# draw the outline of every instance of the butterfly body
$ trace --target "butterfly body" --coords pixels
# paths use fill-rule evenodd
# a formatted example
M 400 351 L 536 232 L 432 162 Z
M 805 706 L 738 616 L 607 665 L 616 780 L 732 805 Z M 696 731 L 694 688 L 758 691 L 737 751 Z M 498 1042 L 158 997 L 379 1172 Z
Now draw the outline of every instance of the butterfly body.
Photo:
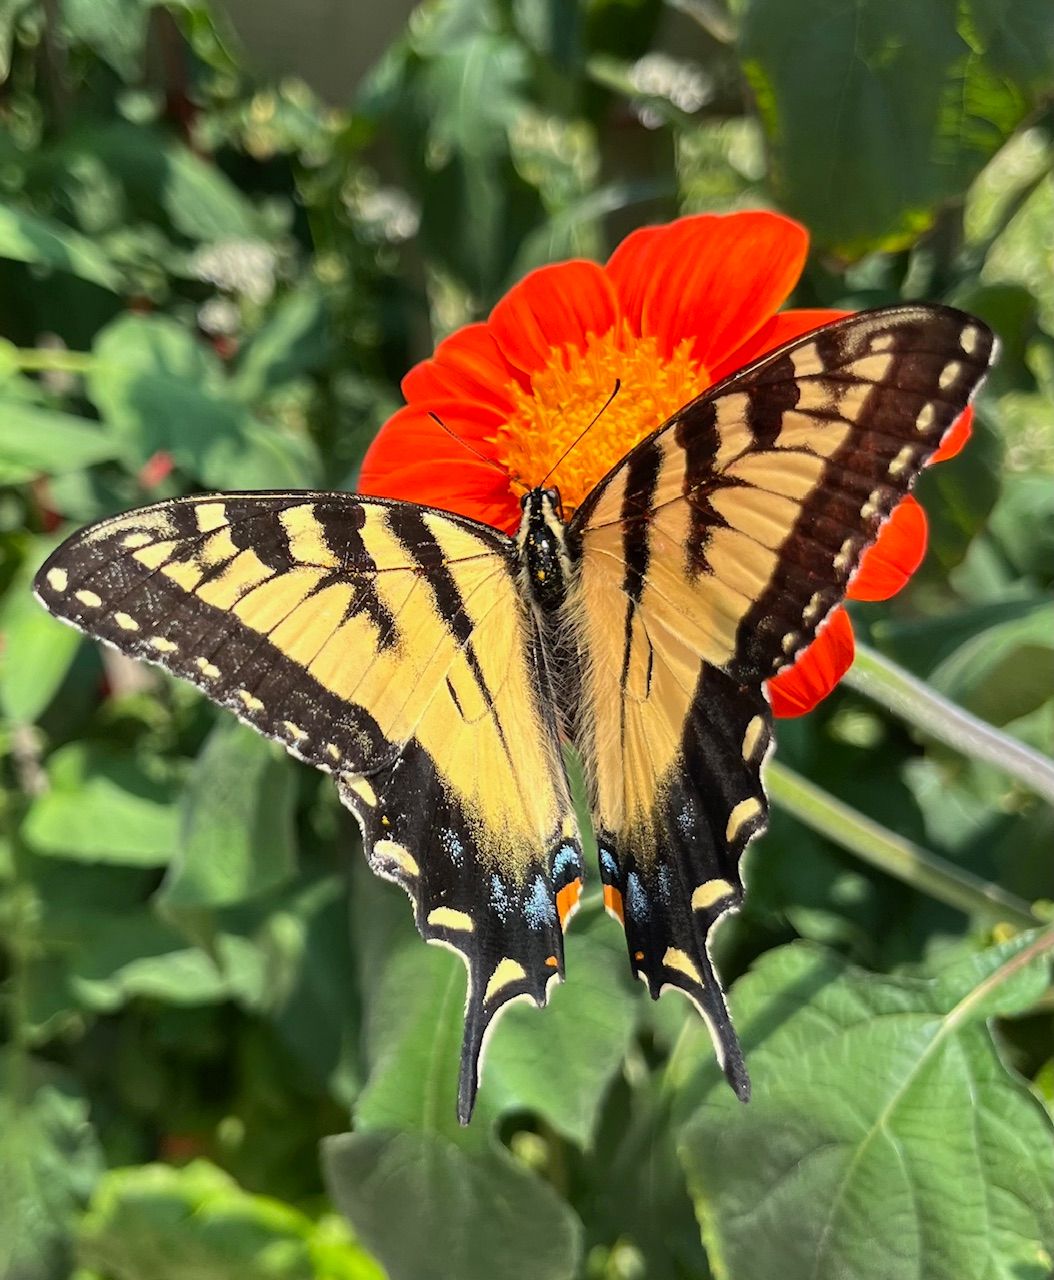
M 408 503 L 341 493 L 244 493 L 181 498 L 103 520 L 66 540 L 37 574 L 36 593 L 52 613 L 123 651 L 162 665 L 335 779 L 341 800 L 357 817 L 371 867 L 409 893 L 421 935 L 462 955 L 469 975 L 458 1108 L 462 1122 L 471 1115 L 485 1036 L 504 1007 L 520 997 L 542 1004 L 564 968 L 563 932 L 578 903 L 584 874 L 581 837 L 563 765 L 562 744 L 572 742 L 584 763 L 606 907 L 625 927 L 632 968 L 654 997 L 669 986 L 686 994 L 703 1014 L 730 1085 L 745 1100 L 749 1076 L 707 948 L 711 928 L 743 899 L 740 858 L 768 817 L 760 770 L 773 738 L 765 681 L 795 660 L 839 604 L 863 554 L 979 386 L 993 354 L 993 336 L 979 321 L 946 307 L 904 306 L 853 316 L 789 343 L 710 389 L 629 451 L 566 521 L 555 489 L 530 489 L 515 539 L 464 517 Z

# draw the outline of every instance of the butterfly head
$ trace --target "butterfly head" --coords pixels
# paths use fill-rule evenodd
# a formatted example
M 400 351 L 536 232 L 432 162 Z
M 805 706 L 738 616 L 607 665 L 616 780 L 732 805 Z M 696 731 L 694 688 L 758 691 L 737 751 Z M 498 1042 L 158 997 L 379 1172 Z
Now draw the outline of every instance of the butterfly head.
M 558 488 L 539 486 L 525 493 L 521 500 L 522 516 L 517 541 L 524 570 L 530 590 L 539 605 L 546 611 L 557 608 L 563 601 L 571 568 L 567 542 L 567 532 L 561 498 Z

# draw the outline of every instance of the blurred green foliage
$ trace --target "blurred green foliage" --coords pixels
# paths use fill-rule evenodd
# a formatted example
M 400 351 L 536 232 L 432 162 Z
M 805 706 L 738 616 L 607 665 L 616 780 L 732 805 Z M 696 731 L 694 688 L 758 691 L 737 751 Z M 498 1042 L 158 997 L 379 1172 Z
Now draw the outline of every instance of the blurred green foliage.
M 698 1021 L 673 999 L 652 1006 L 628 980 L 619 934 L 590 898 L 568 939 L 570 980 L 545 1012 L 513 1009 L 495 1034 L 474 1125 L 458 1129 L 453 1104 L 465 976 L 454 957 L 419 944 L 402 894 L 369 876 L 331 786 L 157 673 L 131 667 L 50 620 L 29 597 L 28 579 L 60 535 L 81 521 L 200 487 L 352 486 L 363 446 L 398 401 L 398 377 L 452 327 L 481 314 L 530 266 L 572 255 L 602 256 L 631 227 L 681 212 L 772 204 L 807 221 L 815 242 L 796 303 L 853 308 L 920 296 L 971 308 L 998 330 L 1004 347 L 966 453 L 923 478 L 932 550 L 908 591 L 888 605 L 856 608 L 859 632 L 942 693 L 1040 751 L 1054 753 L 1054 14 L 1048 0 L 968 0 L 953 6 L 882 0 L 620 0 L 445 0 L 421 5 L 344 104 L 321 103 L 303 78 L 268 81 L 215 12 L 195 0 L 0 0 L 0 1019 L 0 1276 L 7 1280 L 166 1280 L 179 1277 L 609 1280 L 784 1276 L 788 1280 L 1048 1278 L 1054 1249 L 1054 1018 L 1043 938 L 972 920 L 867 867 L 782 812 L 750 855 L 748 907 L 720 932 L 718 953 L 754 1068 L 757 1099 L 743 1110 L 721 1086 Z M 1052 811 L 998 770 L 951 753 L 844 688 L 808 719 L 779 725 L 780 759 L 870 817 L 1038 907 L 1054 897 Z M 273 2 L 274 24 L 297 23 L 296 6 Z

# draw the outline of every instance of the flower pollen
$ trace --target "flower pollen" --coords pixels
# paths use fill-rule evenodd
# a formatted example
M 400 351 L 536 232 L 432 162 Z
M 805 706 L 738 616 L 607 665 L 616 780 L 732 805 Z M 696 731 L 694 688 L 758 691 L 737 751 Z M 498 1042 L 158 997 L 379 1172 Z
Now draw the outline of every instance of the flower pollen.
M 516 382 L 508 387 L 515 407 L 508 420 L 500 426 L 494 443 L 497 457 L 515 479 L 531 487 L 539 485 L 561 454 L 601 415 L 550 477 L 559 488 L 566 513 L 577 507 L 600 479 L 637 443 L 710 384 L 707 370 L 690 356 L 691 341 L 681 341 L 668 358 L 661 355 L 655 338 L 636 336 L 625 322 L 600 336 L 589 334 L 584 350 L 573 344 L 552 348 L 547 365 L 533 374 L 529 392 Z M 620 390 L 605 410 L 604 406 L 618 381 Z

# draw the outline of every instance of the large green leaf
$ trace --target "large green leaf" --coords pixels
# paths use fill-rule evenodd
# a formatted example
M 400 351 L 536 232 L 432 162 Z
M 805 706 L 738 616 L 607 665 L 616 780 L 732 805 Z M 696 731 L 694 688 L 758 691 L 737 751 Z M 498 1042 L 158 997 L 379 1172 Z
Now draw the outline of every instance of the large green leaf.
M 101 1181 L 78 1231 L 77 1250 L 79 1262 L 116 1280 L 230 1280 L 234 1276 L 254 1280 L 385 1280 L 379 1267 L 333 1219 L 316 1223 L 291 1205 L 243 1190 L 230 1176 L 202 1159 L 178 1169 L 158 1164 L 110 1171 Z
M 12 1093 L 16 1077 L 31 1066 L 8 1055 L 0 1064 L 0 1223 L 0 1275 L 6 1280 L 48 1280 L 67 1271 L 63 1268 L 69 1231 L 76 1209 L 85 1202 L 103 1165 L 98 1143 L 89 1123 L 87 1100 L 63 1086 L 44 1083 L 27 1098 Z
M 773 180 L 786 210 L 803 219 L 820 242 L 854 252 L 906 244 L 931 222 L 940 203 L 957 194 L 1010 134 L 1054 74 L 1054 12 L 1046 0 L 971 0 L 959 5 L 924 5 L 908 0 L 743 0 L 740 49 L 773 151 Z
M 3 647 L 0 651 L 0 711 L 14 721 L 33 721 L 48 707 L 67 674 L 81 644 L 81 636 L 73 629 L 58 622 L 47 613 L 31 593 L 32 578 L 55 545 L 54 540 L 39 538 L 30 543 L 22 564 L 0 606 L 0 633 L 3 637 Z
M 322 1148 L 329 1192 L 369 1250 L 379 1259 L 391 1280 L 545 1280 L 570 1280 L 577 1275 L 581 1227 L 570 1208 L 544 1183 L 497 1151 L 469 1155 L 435 1133 L 354 1133 L 328 1139 Z
M 96 422 L 30 404 L 22 400 L 3 397 L 0 401 L 0 483 L 16 483 L 43 474 L 52 475 L 77 470 L 118 456 L 118 445 Z
M 177 780 L 171 772 L 157 766 L 157 762 L 86 742 L 73 742 L 53 753 L 47 766 L 50 787 L 33 801 L 22 826 L 22 837 L 39 853 L 74 859 L 138 866 L 163 866 L 177 849 L 179 821 L 176 805 Z
M 226 907 L 258 896 L 290 879 L 297 865 L 294 820 L 296 777 L 292 766 L 280 749 L 232 717 L 224 716 L 217 723 L 199 755 L 181 797 L 178 851 L 158 900 L 165 908 Z
M 104 418 L 118 432 L 130 464 L 141 465 L 160 450 L 169 453 L 179 467 L 214 489 L 309 488 L 317 473 L 317 458 L 310 440 L 254 418 L 244 405 L 230 397 L 219 362 L 184 328 L 168 318 L 124 316 L 103 329 L 94 347 L 98 360 L 89 377 L 89 392 Z
M 1054 935 L 1026 935 L 957 962 L 932 979 L 880 978 L 853 969 L 830 954 L 797 944 L 767 954 L 734 989 L 733 1011 L 747 1050 L 755 1092 L 748 1107 L 741 1106 L 706 1066 L 683 1085 L 681 1153 L 690 1176 L 705 1239 L 716 1275 L 818 1280 L 1047 1280 L 1054 1250 L 1054 1128 L 1040 1103 L 1003 1067 L 984 1020 L 1029 1007 L 1047 988 Z
M 326 357 L 330 349 L 325 295 L 319 288 L 309 285 L 281 299 L 262 326 L 241 349 L 231 383 L 232 393 L 250 402 L 318 366 Z
M 110 262 L 90 239 L 54 220 L 47 219 L 5 203 L 0 203 L 0 257 L 68 272 L 113 291 L 120 289 L 120 277 Z

